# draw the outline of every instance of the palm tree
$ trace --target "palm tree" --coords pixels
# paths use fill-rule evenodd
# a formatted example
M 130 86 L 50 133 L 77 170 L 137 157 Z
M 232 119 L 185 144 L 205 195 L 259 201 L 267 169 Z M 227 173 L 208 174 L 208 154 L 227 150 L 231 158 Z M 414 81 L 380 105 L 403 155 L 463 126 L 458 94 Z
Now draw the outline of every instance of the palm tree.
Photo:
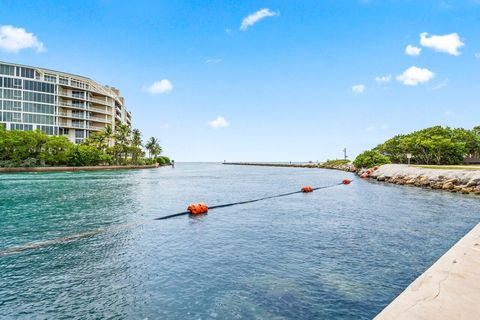
M 149 152 L 149 157 L 150 159 L 152 155 L 155 157 L 162 153 L 162 149 L 160 145 L 159 146 L 159 141 L 155 137 L 151 137 L 147 142 L 145 146 Z
M 141 133 L 139 129 L 133 129 L 132 132 L 132 142 L 131 140 L 132 148 L 132 158 L 134 158 L 135 162 L 138 158 L 138 154 L 139 156 L 142 152 L 141 148 L 140 147 L 142 146 Z
M 111 126 L 107 124 L 103 129 L 101 133 L 102 137 L 103 135 L 104 141 L 103 139 L 104 147 L 106 148 L 111 145 L 110 144 L 111 140 L 113 137 L 114 136 L 112 127 Z
M 119 149 L 123 154 L 124 152 L 125 159 L 126 161 L 128 152 L 128 147 L 130 146 L 131 140 L 131 127 L 125 124 L 119 124 L 116 128 L 115 134 L 114 136 L 115 140 L 115 144 L 118 145 Z

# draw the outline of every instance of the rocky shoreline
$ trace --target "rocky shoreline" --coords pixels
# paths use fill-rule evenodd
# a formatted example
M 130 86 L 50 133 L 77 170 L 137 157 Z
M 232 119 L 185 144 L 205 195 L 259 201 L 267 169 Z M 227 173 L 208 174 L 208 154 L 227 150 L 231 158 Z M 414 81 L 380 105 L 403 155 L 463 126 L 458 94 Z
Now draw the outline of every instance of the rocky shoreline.
M 367 169 L 362 169 L 356 173 L 361 177 L 367 179 L 374 179 L 378 181 L 402 185 L 419 187 L 431 189 L 435 189 L 458 193 L 480 195 L 480 170 L 451 170 L 423 168 L 397 164 L 387 164 L 377 168 Z

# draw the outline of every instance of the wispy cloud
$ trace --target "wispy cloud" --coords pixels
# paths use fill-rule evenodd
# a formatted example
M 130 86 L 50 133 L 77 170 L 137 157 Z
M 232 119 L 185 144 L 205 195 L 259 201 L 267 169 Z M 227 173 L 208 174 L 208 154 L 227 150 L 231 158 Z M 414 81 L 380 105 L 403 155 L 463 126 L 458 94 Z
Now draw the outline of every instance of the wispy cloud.
M 370 126 L 365 129 L 365 132 L 369 133 L 379 131 L 385 131 L 389 128 L 387 124 L 383 124 L 379 126 Z
M 408 55 L 413 56 L 419 56 L 422 50 L 421 48 L 413 46 L 409 44 L 405 49 L 405 53 Z
M 405 85 L 410 86 L 417 86 L 418 84 L 425 83 L 431 80 L 435 75 L 433 72 L 425 68 L 419 68 L 415 66 L 412 66 L 403 72 L 401 75 L 397 76 L 397 80 Z
M 465 45 L 461 40 L 459 35 L 457 33 L 453 33 L 444 35 L 434 35 L 428 36 L 428 33 L 425 32 L 420 34 L 420 43 L 422 46 L 434 49 L 435 51 L 448 53 L 448 54 L 456 56 L 460 55 L 459 49 Z
M 161 94 L 169 92 L 173 90 L 173 85 L 171 81 L 167 79 L 163 79 L 158 81 L 157 81 L 150 85 L 151 86 L 144 87 L 144 90 L 152 94 Z
M 276 12 L 274 12 L 267 8 L 263 8 L 263 9 L 249 15 L 243 19 L 240 28 L 240 30 L 245 31 L 251 26 L 263 19 L 267 17 L 275 16 L 279 14 Z
M 210 64 L 217 64 L 223 61 L 221 60 L 223 59 L 212 59 L 208 58 L 210 59 L 206 59 L 205 63 Z
M 475 58 L 480 59 L 480 52 L 474 54 Z
M 0 49 L 8 53 L 16 53 L 24 49 L 32 48 L 38 53 L 46 52 L 46 48 L 45 48 L 43 43 L 39 41 L 37 37 L 33 33 L 27 32 L 24 28 L 20 28 L 9 25 L 0 26 Z
M 362 94 L 365 90 L 365 85 L 361 84 L 356 84 L 358 85 L 353 85 L 351 89 L 354 94 Z
M 222 116 L 218 116 L 217 118 L 207 123 L 208 126 L 215 129 L 227 127 L 230 125 L 228 121 L 224 118 Z
M 386 83 L 390 82 L 390 81 L 392 77 L 390 74 L 389 75 L 379 76 L 375 77 L 375 81 L 378 83 L 383 84 L 381 83 Z
M 167 123 L 163 123 L 159 125 L 159 128 L 162 129 L 167 129 L 171 126 Z
M 438 84 L 432 87 L 432 90 L 437 90 L 442 88 L 446 86 L 447 86 L 448 82 L 448 79 L 446 79 L 444 80 Z

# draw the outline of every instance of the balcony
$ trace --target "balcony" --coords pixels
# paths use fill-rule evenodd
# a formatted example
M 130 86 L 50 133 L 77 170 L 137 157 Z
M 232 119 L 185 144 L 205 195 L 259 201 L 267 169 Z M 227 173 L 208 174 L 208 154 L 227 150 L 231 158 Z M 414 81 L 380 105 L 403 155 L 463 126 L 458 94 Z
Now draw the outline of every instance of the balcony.
M 100 131 L 103 130 L 104 127 L 99 126 L 95 126 L 87 124 L 70 123 L 64 122 L 59 122 L 59 127 L 63 127 L 79 129 L 84 129 L 96 131 Z
M 110 106 L 110 105 L 107 101 L 90 97 L 89 97 L 86 95 L 82 96 L 78 95 L 74 95 L 64 91 L 60 91 L 59 89 L 58 94 L 59 96 L 64 97 L 70 98 L 78 100 L 87 101 L 91 102 L 108 106 Z
M 71 109 L 82 110 L 91 111 L 93 112 L 100 113 L 108 115 L 111 115 L 111 112 L 102 109 L 86 106 L 74 105 L 70 103 L 63 102 L 59 102 L 58 105 L 62 107 L 73 108 Z
M 58 112 L 58 116 L 60 117 L 78 119 L 87 120 L 105 123 L 111 123 L 111 120 L 110 120 L 103 118 L 86 115 L 70 114 L 63 112 Z

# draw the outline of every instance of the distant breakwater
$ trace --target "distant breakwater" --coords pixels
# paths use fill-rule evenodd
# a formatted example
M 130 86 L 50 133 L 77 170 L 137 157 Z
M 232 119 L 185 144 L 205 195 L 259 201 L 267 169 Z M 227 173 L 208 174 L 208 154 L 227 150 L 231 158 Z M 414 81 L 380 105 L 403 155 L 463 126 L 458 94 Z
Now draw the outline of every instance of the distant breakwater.
M 277 167 L 281 167 L 304 168 L 314 168 L 329 169 L 333 169 L 351 172 L 356 172 L 355 168 L 351 164 L 335 165 L 325 165 L 321 163 L 273 163 L 251 162 L 225 162 L 222 164 L 229 165 L 235 165 L 254 166 Z
M 120 170 L 143 169 L 157 168 L 160 166 L 157 164 L 153 164 L 151 165 L 136 165 L 114 166 L 90 166 L 68 167 L 4 167 L 0 168 L 0 173 L 11 173 L 34 172 L 53 172 L 76 171 L 90 171 L 113 170 Z

